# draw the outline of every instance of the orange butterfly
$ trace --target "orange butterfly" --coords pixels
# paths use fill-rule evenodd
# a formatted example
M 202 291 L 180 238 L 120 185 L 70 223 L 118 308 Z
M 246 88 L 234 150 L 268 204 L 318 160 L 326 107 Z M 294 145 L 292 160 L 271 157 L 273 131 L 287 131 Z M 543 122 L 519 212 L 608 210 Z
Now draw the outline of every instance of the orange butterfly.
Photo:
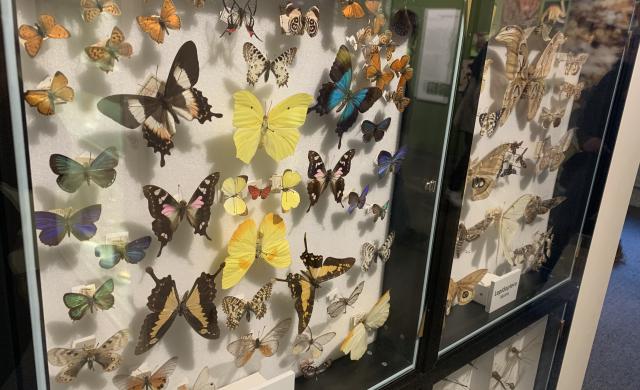
M 51 81 L 50 87 L 45 89 L 31 90 L 26 91 L 25 96 L 26 102 L 31 106 L 37 108 L 38 112 L 44 115 L 51 115 L 55 114 L 55 105 L 73 101 L 74 97 L 74 90 L 68 86 L 68 80 L 64 74 L 58 71 L 55 74 Z
M 121 11 L 117 3 L 113 0 L 81 0 L 82 15 L 84 20 L 89 23 L 94 21 L 102 12 L 107 13 L 113 16 L 121 16 Z
M 60 39 L 65 39 L 70 37 L 69 31 L 61 25 L 56 24 L 54 16 L 43 14 L 38 18 L 38 22 L 34 26 L 28 25 L 21 25 L 18 30 L 20 39 L 25 39 L 24 46 L 30 57 L 35 57 L 38 53 L 44 40 L 49 38 Z
M 363 18 L 365 14 L 364 10 L 360 4 L 357 0 L 340 0 L 340 4 L 342 7 L 342 13 L 345 18 L 350 19 L 358 19 Z
M 413 69 L 409 66 L 410 59 L 410 55 L 403 55 L 402 57 L 393 61 L 390 67 L 397 76 L 399 76 L 399 80 L 395 91 L 386 95 L 386 99 L 393 101 L 399 111 L 403 112 L 410 103 L 412 99 L 405 97 L 406 84 L 413 76 Z
M 248 191 L 253 201 L 259 198 L 264 199 L 268 197 L 271 192 L 272 187 L 270 185 L 261 189 L 262 188 L 256 187 L 258 186 L 249 185 L 248 187 Z
M 391 81 L 394 77 L 394 72 L 389 69 L 382 70 L 381 64 L 380 55 L 379 51 L 375 51 L 370 54 L 368 63 L 369 63 L 365 70 L 365 74 L 367 79 L 371 82 L 375 82 L 377 88 L 383 90 Z
M 176 12 L 176 8 L 172 0 L 164 0 L 161 10 L 160 15 L 144 16 L 138 16 L 136 19 L 141 29 L 149 35 L 152 39 L 158 43 L 163 43 L 165 34 L 169 34 L 168 29 L 179 30 L 181 27 L 181 20 Z
M 85 52 L 92 61 L 96 62 L 99 68 L 107 73 L 113 70 L 115 62 L 122 56 L 129 58 L 133 53 L 133 49 L 130 43 L 126 42 L 124 34 L 118 27 L 114 27 L 109 39 L 105 42 L 100 43 L 86 47 Z

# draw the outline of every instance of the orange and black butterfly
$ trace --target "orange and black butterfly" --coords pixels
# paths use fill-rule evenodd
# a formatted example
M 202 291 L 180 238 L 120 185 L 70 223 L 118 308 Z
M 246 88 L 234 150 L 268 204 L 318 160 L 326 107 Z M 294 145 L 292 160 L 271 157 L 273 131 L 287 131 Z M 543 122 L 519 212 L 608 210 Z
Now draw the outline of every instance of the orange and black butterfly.
M 358 19 L 364 17 L 365 13 L 364 9 L 358 0 L 339 0 L 342 8 L 342 13 L 345 18 L 350 19 Z M 364 2 L 365 6 L 371 13 L 376 14 L 380 7 L 381 0 L 365 0 Z
M 368 63 L 370 64 L 365 68 L 366 78 L 371 82 L 375 82 L 376 87 L 382 91 L 391 81 L 394 77 L 394 72 L 389 69 L 382 69 L 380 55 L 379 51 L 375 51 L 370 54 Z
M 84 20 L 88 23 L 92 22 L 102 13 L 107 13 L 113 16 L 121 16 L 121 10 L 117 3 L 113 0 L 81 0 L 82 15 Z
M 390 67 L 393 72 L 399 77 L 399 80 L 395 91 L 387 94 L 386 96 L 387 100 L 393 101 L 399 111 L 403 112 L 410 103 L 411 99 L 405 96 L 407 82 L 413 77 L 413 68 L 409 67 L 410 55 L 403 55 L 401 58 L 394 60 Z
M 181 20 L 176 12 L 176 8 L 172 0 L 164 0 L 160 13 L 160 15 L 142 16 L 138 16 L 136 19 L 141 29 L 149 35 L 152 39 L 158 43 L 163 43 L 165 34 L 169 34 L 168 29 L 179 30 L 181 27 Z
M 68 79 L 64 74 L 58 71 L 55 74 L 51 80 L 51 83 L 49 87 L 40 89 L 26 91 L 25 96 L 25 100 L 31 107 L 36 107 L 39 113 L 43 115 L 51 115 L 55 114 L 56 104 L 62 104 L 73 101 L 74 97 L 74 90 L 68 86 Z
M 133 53 L 133 49 L 131 44 L 125 41 L 125 37 L 123 32 L 118 27 L 114 27 L 108 40 L 86 47 L 85 52 L 91 61 L 95 62 L 100 69 L 108 73 L 113 70 L 116 61 L 118 61 L 120 57 L 130 57 Z
M 18 30 L 20 38 L 24 40 L 24 46 L 29 56 L 34 57 L 38 54 L 44 40 L 49 38 L 58 39 L 66 39 L 70 37 L 69 31 L 61 25 L 56 23 L 54 17 L 46 14 L 39 15 L 38 22 L 34 25 L 21 25 Z

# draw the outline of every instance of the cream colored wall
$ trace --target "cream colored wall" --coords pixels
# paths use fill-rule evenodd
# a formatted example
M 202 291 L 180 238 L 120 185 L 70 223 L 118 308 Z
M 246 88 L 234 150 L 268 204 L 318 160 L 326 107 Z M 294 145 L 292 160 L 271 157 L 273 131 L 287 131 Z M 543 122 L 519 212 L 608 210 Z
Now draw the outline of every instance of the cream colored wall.
M 557 387 L 563 390 L 581 389 L 595 335 L 618 243 L 625 217 L 635 178 L 636 170 L 640 162 L 640 156 L 637 152 L 637 147 L 640 143 L 640 133 L 637 125 L 640 121 L 640 110 L 634 109 L 640 105 L 640 64 L 636 62 L 615 149 L 594 233 L 595 240 L 591 244 L 570 333 Z

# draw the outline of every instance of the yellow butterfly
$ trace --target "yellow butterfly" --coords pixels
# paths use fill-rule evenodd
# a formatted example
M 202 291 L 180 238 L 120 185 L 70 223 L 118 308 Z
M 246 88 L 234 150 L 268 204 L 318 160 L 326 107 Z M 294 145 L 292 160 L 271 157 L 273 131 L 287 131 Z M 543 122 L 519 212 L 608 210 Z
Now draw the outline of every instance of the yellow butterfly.
M 222 278 L 222 288 L 227 289 L 232 287 L 240 281 L 252 265 L 256 259 L 261 258 L 275 268 L 287 268 L 291 263 L 290 247 L 286 237 L 286 227 L 283 219 L 277 214 L 269 213 L 263 219 L 258 229 L 253 219 L 246 220 L 237 227 L 228 244 L 228 255 L 225 260 Z
M 246 203 L 243 199 L 243 192 L 247 185 L 248 177 L 243 175 L 240 176 L 227 178 L 222 184 L 222 191 L 225 199 L 224 204 L 224 208 L 227 213 L 231 215 L 247 215 L 247 207 Z
M 282 211 L 286 213 L 290 210 L 297 207 L 300 202 L 300 194 L 293 188 L 301 182 L 301 177 L 299 173 L 295 171 L 287 169 L 284 172 L 282 176 L 282 192 L 281 201 Z
M 278 104 L 266 114 L 256 96 L 249 91 L 244 90 L 234 93 L 234 111 L 233 124 L 236 129 L 233 137 L 236 148 L 236 157 L 248 164 L 254 156 L 259 146 L 263 146 L 268 155 L 276 161 L 279 161 L 294 154 L 300 135 L 298 130 L 306 121 L 308 107 L 314 98 L 310 95 L 305 93 L 292 95 Z
M 350 331 L 340 346 L 340 349 L 344 354 L 350 354 L 350 360 L 358 360 L 363 356 L 367 349 L 368 344 L 367 335 L 368 331 L 373 331 L 381 327 L 386 321 L 389 315 L 390 309 L 390 290 L 387 290 L 379 299 L 369 312 L 361 318 L 358 322 Z

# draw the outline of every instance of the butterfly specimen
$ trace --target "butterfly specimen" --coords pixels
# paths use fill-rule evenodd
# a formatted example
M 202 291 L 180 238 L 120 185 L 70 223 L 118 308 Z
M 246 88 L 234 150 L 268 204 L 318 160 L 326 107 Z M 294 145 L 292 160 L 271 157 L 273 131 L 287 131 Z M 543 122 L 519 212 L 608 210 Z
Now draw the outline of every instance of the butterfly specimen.
M 33 26 L 24 24 L 20 26 L 18 31 L 19 37 L 25 41 L 24 46 L 27 53 L 30 57 L 34 57 L 37 55 L 41 48 L 43 41 L 50 38 L 57 39 L 66 39 L 70 37 L 69 31 L 61 25 L 56 23 L 55 19 L 52 15 L 42 14 L 38 17 L 38 22 Z
M 514 383 L 508 382 L 496 371 L 492 371 L 491 378 L 497 381 L 500 386 L 501 386 L 503 390 L 515 390 L 516 386 Z
M 86 364 L 90 370 L 93 370 L 95 363 L 99 364 L 105 372 L 110 372 L 119 368 L 123 359 L 117 352 L 125 347 L 128 342 L 128 330 L 124 329 L 117 332 L 103 343 L 99 346 L 72 348 L 55 348 L 51 349 L 46 353 L 50 365 L 64 367 L 56 376 L 56 382 L 61 383 L 71 383 L 77 376 L 82 367 Z
M 395 76 L 394 72 L 390 69 L 385 69 L 383 70 L 381 66 L 380 53 L 379 51 L 375 51 L 370 54 L 368 61 L 368 64 L 365 69 L 365 76 L 370 82 L 375 83 L 376 87 L 382 90 L 388 85 Z
M 206 365 L 201 371 L 192 387 L 187 387 L 187 385 L 183 385 L 179 386 L 177 390 L 216 390 L 216 386 L 212 379 L 210 378 L 209 369 Z
M 301 181 L 301 177 L 299 173 L 295 171 L 287 169 L 284 172 L 282 176 L 281 201 L 281 207 L 283 212 L 285 213 L 294 208 L 298 207 L 300 200 L 300 194 L 294 189 Z
M 403 146 L 393 155 L 389 152 L 384 150 L 379 153 L 377 159 L 377 174 L 379 178 L 383 178 L 387 173 L 399 173 L 402 162 L 406 156 L 408 150 L 407 146 Z
M 471 302 L 475 295 L 475 287 L 482 279 L 488 271 L 487 269 L 478 269 L 469 274 L 457 281 L 450 278 L 447 295 L 446 308 L 446 314 L 448 315 L 452 306 L 455 304 L 460 305 L 465 305 Z
M 496 184 L 498 178 L 506 176 L 515 172 L 514 165 L 519 164 L 520 168 L 526 166 L 524 163 L 523 153 L 518 156 L 517 151 L 521 146 L 522 142 L 500 144 L 479 161 L 476 157 L 470 162 L 467 174 L 467 182 L 471 184 L 472 190 L 471 198 L 473 201 L 485 199 L 489 196 Z
M 295 47 L 290 48 L 281 54 L 272 61 L 268 59 L 250 42 L 246 42 L 243 46 L 243 55 L 248 67 L 247 78 L 247 82 L 253 87 L 264 73 L 264 82 L 268 81 L 270 73 L 274 74 L 278 87 L 286 86 L 289 79 L 289 74 L 287 69 L 294 61 L 297 50 Z
M 379 13 L 365 26 L 361 28 L 353 35 L 346 38 L 346 42 L 352 46 L 354 50 L 362 49 L 366 57 L 377 49 L 379 50 L 382 43 L 381 40 L 386 41 L 387 39 L 387 32 L 380 33 L 386 22 L 386 19 L 383 13 Z M 390 40 L 391 36 L 388 37 Z
M 568 76 L 573 76 L 577 75 L 580 71 L 583 65 L 586 61 L 588 59 L 589 55 L 585 53 L 576 54 L 572 53 L 566 53 L 564 59 L 565 61 L 564 74 Z
M 115 180 L 116 176 L 116 172 L 114 168 L 118 165 L 118 156 L 115 147 L 108 147 L 94 159 L 86 163 L 80 163 L 70 158 L 60 154 L 52 154 L 49 160 L 49 164 L 52 170 L 58 177 L 56 181 L 59 187 L 65 191 L 71 193 L 76 192 L 81 185 L 86 182 L 88 186 L 92 180 L 102 188 L 108 188 Z
M 120 57 L 125 57 L 129 58 L 133 53 L 133 49 L 130 43 L 126 42 L 124 34 L 118 27 L 114 27 L 108 40 L 86 47 L 85 52 L 90 60 L 94 61 L 100 69 L 108 73 L 114 69 L 115 61 L 119 61 Z
M 297 335 L 293 347 L 293 354 L 298 355 L 309 352 L 311 356 L 315 359 L 319 358 L 322 354 L 323 350 L 323 346 L 330 342 L 337 334 L 334 332 L 328 332 L 314 338 L 310 327 L 307 327 L 304 332 Z
M 82 15 L 85 22 L 89 23 L 94 21 L 101 13 L 105 13 L 109 14 L 113 16 L 121 16 L 121 10 L 117 3 L 113 0 L 81 0 Z
M 147 351 L 157 344 L 171 326 L 176 317 L 183 316 L 187 322 L 197 334 L 206 339 L 217 339 L 220 333 L 217 318 L 217 311 L 214 301 L 217 291 L 215 285 L 215 279 L 224 267 L 224 262 L 214 275 L 202 272 L 195 281 L 191 289 L 180 298 L 175 282 L 170 275 L 158 279 L 150 266 L 145 270 L 153 279 L 156 284 L 148 297 L 147 306 L 151 312 L 146 317 L 141 327 L 138 342 L 135 348 L 135 354 L 139 355 Z
M 224 208 L 227 213 L 231 215 L 247 215 L 247 205 L 243 198 L 244 197 L 243 192 L 247 185 L 248 178 L 245 174 L 240 176 L 227 178 L 223 181 L 221 190 L 224 198 Z
M 556 207 L 567 199 L 563 196 L 559 196 L 548 199 L 543 200 L 540 196 L 534 195 L 522 195 L 530 199 L 527 203 L 524 210 L 523 215 L 525 223 L 529 224 L 533 223 L 536 217 L 540 215 L 548 213 L 551 209 Z
M 552 110 L 543 106 L 539 119 L 539 122 L 542 127 L 548 130 L 552 124 L 555 129 L 560 125 L 561 121 L 565 114 L 565 109 L 556 110 Z
M 332 360 L 328 359 L 322 363 L 318 365 L 314 365 L 312 360 L 307 359 L 300 363 L 300 370 L 305 378 L 309 379 L 317 376 L 327 370 L 332 364 Z
M 189 223 L 194 229 L 194 234 L 198 234 L 211 240 L 207 233 L 207 229 L 211 213 L 211 207 L 214 201 L 215 191 L 215 187 L 219 179 L 219 173 L 215 172 L 207 176 L 199 185 L 188 202 L 184 200 L 177 200 L 165 190 L 155 185 L 147 185 L 143 186 L 143 193 L 148 202 L 149 213 L 155 219 L 152 223 L 152 229 L 161 245 L 157 255 L 160 256 L 164 247 L 171 241 L 173 234 L 185 217 Z
M 381 246 L 377 246 L 368 242 L 364 243 L 361 248 L 361 257 L 362 267 L 363 271 L 367 272 L 369 268 L 372 263 L 376 263 L 378 258 L 383 262 L 387 262 L 390 258 L 391 254 L 391 249 L 395 236 L 395 232 L 390 232 L 384 241 Z
M 291 317 L 279 322 L 263 337 L 258 337 L 254 339 L 252 332 L 231 343 L 227 347 L 227 351 L 235 357 L 235 363 L 236 367 L 242 367 L 250 360 L 256 350 L 259 350 L 264 357 L 269 357 L 277 352 L 279 345 L 279 341 L 289 329 L 291 325 Z
M 214 117 L 221 118 L 222 114 L 213 113 L 207 98 L 203 96 L 202 92 L 194 87 L 199 77 L 199 65 L 196 45 L 191 41 L 187 41 L 180 48 L 172 64 L 166 83 L 154 86 L 149 93 L 142 95 L 125 94 L 115 95 L 104 98 L 98 102 L 97 106 L 100 112 L 127 128 L 134 129 L 142 125 L 142 132 L 148 146 L 152 148 L 161 155 L 161 166 L 165 166 L 165 155 L 170 154 L 173 145 L 173 138 L 176 132 L 176 124 L 180 123 L 179 117 L 189 121 L 196 119 L 202 124 Z
M 88 309 L 92 314 L 94 310 L 107 310 L 113 307 L 114 303 L 114 296 L 112 295 L 114 288 L 114 284 L 112 279 L 108 279 L 98 288 L 92 296 L 80 293 L 65 293 L 63 297 L 63 301 L 66 307 L 69 308 L 68 315 L 73 320 L 80 320 L 86 313 Z
M 366 143 L 370 142 L 372 139 L 378 142 L 383 138 L 385 133 L 388 129 L 390 125 L 391 121 L 391 116 L 378 123 L 375 123 L 368 120 L 363 121 L 361 125 L 361 129 L 363 134 L 363 141 Z
M 471 242 L 477 239 L 495 222 L 500 218 L 502 211 L 498 208 L 489 210 L 486 212 L 484 217 L 481 221 L 470 227 L 466 228 L 465 224 L 461 222 L 459 224 L 456 240 L 455 251 L 456 258 L 460 256 L 464 242 Z
M 165 34 L 169 35 L 169 29 L 178 30 L 181 28 L 181 20 L 176 12 L 176 8 L 172 0 L 163 0 L 163 4 L 159 15 L 143 16 L 138 16 L 136 19 L 138 24 L 142 31 L 148 34 L 150 38 L 161 45 L 164 41 Z M 197 76 L 195 78 L 197 81 Z
M 339 137 L 338 149 L 340 148 L 342 136 L 355 122 L 359 112 L 364 113 L 382 96 L 382 92 L 379 88 L 373 87 L 363 88 L 354 92 L 350 89 L 353 75 L 351 55 L 346 46 L 342 45 L 341 46 L 332 65 L 329 75 L 331 81 L 323 84 L 317 98 L 317 104 L 310 108 L 308 112 L 315 111 L 321 116 L 327 114 L 335 108 L 338 107 L 336 111 L 341 112 L 335 130 Z
M 355 264 L 355 259 L 351 257 L 347 258 L 341 258 L 327 257 L 325 260 L 322 255 L 318 255 L 308 252 L 306 237 L 306 233 L 304 237 L 305 250 L 300 256 L 307 270 L 299 273 L 289 273 L 285 279 L 275 279 L 287 283 L 292 297 L 295 301 L 295 308 L 299 319 L 298 326 L 298 334 L 302 333 L 308 325 L 313 311 L 315 295 L 315 290 L 321 287 L 321 283 L 335 278 L 347 272 Z
M 365 16 L 365 12 L 358 0 L 338 0 L 342 8 L 342 13 L 345 18 L 350 19 L 357 19 L 361 18 Z M 379 0 L 365 0 L 364 3 L 367 9 L 372 13 L 376 13 L 380 7 L 381 1 Z
M 244 25 L 250 37 L 256 37 L 256 39 L 261 40 L 256 34 L 254 30 L 255 19 L 254 19 L 257 9 L 257 0 L 247 0 L 242 7 L 238 1 L 243 1 L 241 0 L 222 0 L 223 8 L 220 14 L 220 19 L 227 24 L 221 36 L 221 37 L 227 34 L 231 35 L 232 33 L 236 32 L 238 28 Z
M 518 26 L 512 25 L 503 27 L 494 39 L 504 44 L 507 50 L 505 72 L 508 83 L 503 99 L 502 108 L 505 110 L 498 124 L 503 126 L 521 97 L 528 97 L 527 119 L 530 121 L 534 119 L 539 109 L 542 98 L 546 92 L 546 79 L 550 72 L 559 48 L 566 40 L 565 35 L 559 31 L 550 40 L 545 48 L 533 63 L 529 64 L 529 50 L 527 41 L 529 36 L 525 30 Z
M 371 208 L 371 212 L 374 216 L 374 222 L 377 222 L 378 219 L 383 220 L 384 220 L 385 217 L 389 206 L 389 201 L 386 201 L 384 205 L 380 206 L 379 204 L 373 204 Z
M 151 236 L 144 236 L 128 243 L 120 242 L 122 243 L 98 245 L 95 249 L 95 256 L 100 258 L 99 265 L 103 268 L 108 269 L 112 268 L 122 260 L 124 260 L 131 264 L 138 264 L 146 255 L 145 250 L 149 248 L 151 241 Z
M 160 390 L 165 389 L 169 378 L 173 373 L 177 365 L 178 357 L 172 357 L 156 370 L 152 373 L 148 372 L 144 374 L 132 376 L 126 375 L 118 375 L 113 378 L 114 385 L 120 390 Z
M 313 99 L 311 95 L 303 93 L 292 95 L 279 103 L 265 114 L 261 104 L 256 96 L 249 91 L 244 90 L 234 93 L 234 109 L 233 124 L 236 128 L 233 137 L 236 148 L 236 157 L 248 164 L 253 158 L 259 146 L 263 147 L 268 155 L 277 162 L 294 154 L 300 135 L 299 128 L 305 123 L 308 107 Z
M 513 250 L 512 257 L 512 265 L 514 265 L 526 263 L 528 268 L 534 271 L 538 271 L 547 261 L 551 255 L 551 244 L 554 236 L 552 227 L 547 232 L 541 233 L 537 231 L 534 235 L 533 242 Z
M 390 290 L 387 290 L 379 299 L 372 308 L 366 315 L 360 317 L 357 324 L 352 328 L 340 346 L 340 350 L 346 354 L 350 354 L 350 360 L 358 360 L 363 356 L 367 349 L 368 344 L 367 339 L 367 333 L 378 329 L 385 323 L 389 315 L 390 309 Z
M 393 61 L 390 67 L 391 69 L 399 78 L 395 91 L 391 92 L 388 91 L 384 98 L 388 101 L 392 101 L 396 106 L 399 112 L 403 112 L 407 108 L 411 101 L 411 99 L 406 96 L 406 83 L 413 78 L 413 68 L 409 67 L 408 65 L 410 61 L 410 56 L 404 54 L 402 57 Z
M 253 185 L 249 185 L 248 188 L 249 193 L 253 201 L 259 198 L 265 200 L 263 199 L 267 199 L 271 192 L 272 187 L 269 185 L 265 187 L 261 188 L 258 187 Z
M 345 314 L 347 310 L 347 307 L 351 307 L 355 304 L 363 290 L 364 286 L 364 281 L 361 281 L 355 288 L 349 297 L 338 297 L 334 299 L 330 303 L 327 308 L 327 313 L 331 318 L 335 318 L 341 313 Z
M 317 6 L 313 6 L 303 15 L 301 8 L 295 7 L 291 1 L 287 1 L 282 3 L 280 7 L 280 25 L 282 34 L 290 36 L 297 35 L 303 35 L 306 31 L 310 38 L 318 34 L 319 26 L 319 9 Z
M 480 134 L 482 136 L 486 135 L 490 137 L 493 135 L 497 129 L 499 122 L 501 118 L 504 113 L 504 108 L 494 111 L 482 113 L 478 115 L 479 121 L 480 127 L 481 125 Z
M 74 235 L 78 240 L 83 241 L 89 240 L 96 234 L 97 230 L 95 224 L 100 218 L 102 207 L 100 204 L 89 206 L 74 212 L 72 208 L 65 209 L 62 214 L 46 211 L 38 211 L 34 212 L 35 229 L 40 230 L 39 238 L 42 243 L 48 246 L 56 246 L 67 236 Z
M 61 72 L 57 71 L 54 75 L 49 86 L 39 87 L 35 90 L 27 90 L 25 93 L 25 101 L 32 107 L 36 107 L 39 113 L 43 115 L 51 115 L 55 114 L 57 105 L 73 101 L 75 94 L 73 89 L 68 86 L 68 78 Z
M 545 170 L 554 171 L 558 169 L 566 157 L 565 154 L 571 145 L 575 131 L 574 129 L 570 129 L 562 136 L 557 144 L 553 145 L 551 141 L 551 137 L 547 137 L 542 141 L 537 144 L 535 156 L 536 160 L 536 173 L 541 173 Z
M 237 227 L 229 241 L 227 250 L 228 254 L 225 260 L 225 266 L 222 278 L 222 289 L 228 289 L 239 283 L 256 259 L 262 259 L 275 268 L 287 268 L 291 263 L 291 258 L 289 244 L 286 237 L 286 228 L 284 220 L 277 214 L 269 213 L 263 219 L 258 229 L 253 219 L 247 219 Z
M 355 149 L 351 149 L 343 154 L 339 161 L 332 170 L 327 171 L 324 162 L 317 152 L 310 150 L 308 153 L 309 164 L 307 174 L 310 180 L 307 185 L 307 190 L 310 202 L 307 212 L 317 203 L 322 193 L 330 186 L 336 202 L 342 205 L 342 200 L 345 184 L 344 177 L 349 173 L 351 166 L 351 161 L 355 153 Z
M 227 316 L 226 326 L 230 329 L 236 329 L 243 317 L 246 316 L 247 321 L 250 321 L 250 315 L 252 311 L 258 320 L 259 319 L 263 318 L 267 311 L 266 302 L 270 299 L 273 283 L 269 282 L 262 287 L 253 297 L 252 299 L 248 301 L 232 296 L 223 297 L 222 309 Z
M 347 211 L 351 215 L 355 209 L 361 209 L 365 206 L 366 202 L 366 198 L 369 191 L 369 185 L 366 185 L 359 196 L 357 192 L 350 192 L 348 195 L 348 203 L 349 205 Z
M 572 84 L 568 82 L 564 82 L 559 86 L 560 98 L 563 99 L 568 99 L 572 98 L 577 101 L 580 97 L 585 84 L 584 82 L 580 82 L 576 84 Z
M 398 35 L 403 37 L 413 33 L 417 25 L 417 15 L 412 11 L 405 7 L 398 10 L 392 15 L 390 22 L 390 27 L 393 32 Z

